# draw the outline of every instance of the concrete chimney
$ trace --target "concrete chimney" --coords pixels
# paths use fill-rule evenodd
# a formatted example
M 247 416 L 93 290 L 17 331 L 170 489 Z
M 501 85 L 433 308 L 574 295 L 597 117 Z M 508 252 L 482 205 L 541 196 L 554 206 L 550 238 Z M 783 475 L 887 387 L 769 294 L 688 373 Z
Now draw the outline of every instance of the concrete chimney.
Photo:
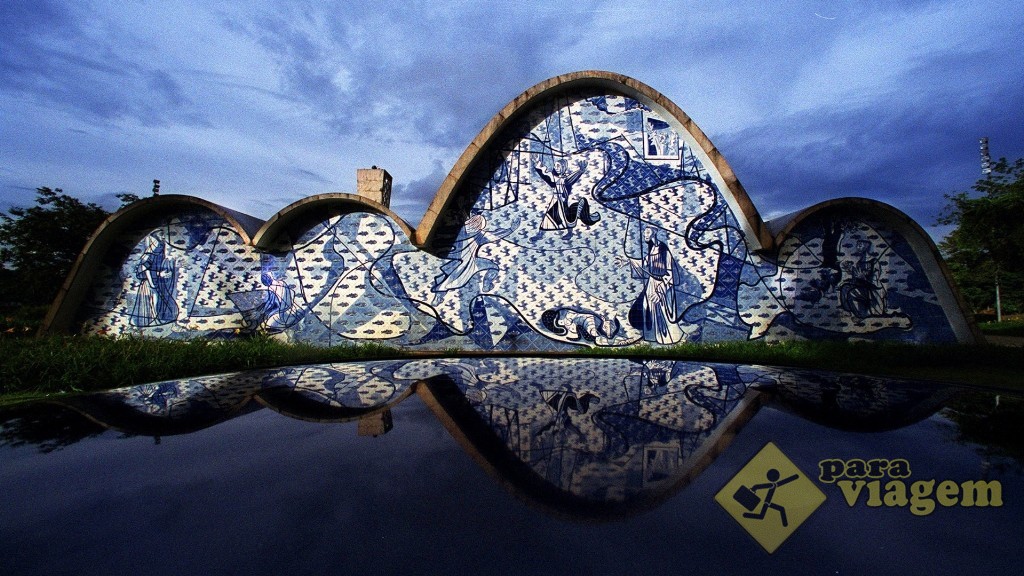
M 390 409 L 386 409 L 382 411 L 360 417 L 358 421 L 357 432 L 359 436 L 369 436 L 376 437 L 384 434 L 393 429 L 393 417 Z
M 385 170 L 374 166 L 368 169 L 357 169 L 357 194 L 363 197 L 379 203 L 390 208 L 390 203 L 392 183 L 392 176 Z

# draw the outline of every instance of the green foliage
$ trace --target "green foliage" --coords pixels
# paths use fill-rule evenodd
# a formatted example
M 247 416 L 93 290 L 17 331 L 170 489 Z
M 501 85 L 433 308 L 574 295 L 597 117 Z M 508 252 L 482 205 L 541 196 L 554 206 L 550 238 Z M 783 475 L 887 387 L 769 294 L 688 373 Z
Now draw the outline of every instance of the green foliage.
M 0 315 L 0 338 L 23 337 L 30 337 L 36 334 L 49 307 L 45 305 L 35 305 L 17 307 Z
M 1024 337 L 1024 320 L 1018 319 L 1005 320 L 1001 322 L 987 322 L 979 323 L 979 327 L 986 335 L 1016 337 Z
M 1020 471 L 1024 458 L 1024 399 L 1013 395 L 996 396 L 994 403 L 992 394 L 973 392 L 961 394 L 953 400 L 943 414 L 958 424 L 960 437 L 976 446 L 976 450 L 983 456 L 987 466 L 991 466 L 1000 472 L 1011 468 Z
M 939 222 L 957 226 L 939 246 L 961 292 L 975 311 L 994 306 L 996 280 L 998 276 L 1003 304 L 1003 310 L 1008 313 L 1024 311 L 1024 237 L 1024 158 L 1011 163 L 1004 158 L 994 164 L 991 176 L 977 181 L 973 187 L 973 193 L 961 192 L 946 196 L 949 202 Z
M 6 270 L 1 278 L 4 304 L 47 304 L 52 301 L 87 239 L 109 213 L 97 204 L 85 203 L 65 194 L 61 189 L 37 188 L 36 205 L 29 208 L 15 207 L 10 209 L 8 214 L 0 214 L 0 266 Z

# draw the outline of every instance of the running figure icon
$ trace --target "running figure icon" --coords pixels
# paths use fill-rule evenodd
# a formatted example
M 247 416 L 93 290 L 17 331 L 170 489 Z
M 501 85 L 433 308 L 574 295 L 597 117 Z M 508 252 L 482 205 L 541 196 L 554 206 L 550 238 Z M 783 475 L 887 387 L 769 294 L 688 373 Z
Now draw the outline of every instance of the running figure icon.
M 768 482 L 759 484 L 750 487 L 740 486 L 733 498 L 751 512 L 744 513 L 743 517 L 760 520 L 765 518 L 769 509 L 775 510 L 780 514 L 782 527 L 787 527 L 788 523 L 785 508 L 772 502 L 777 488 L 797 479 L 800 475 L 796 474 L 781 480 L 779 471 L 773 468 L 767 471 L 766 476 Z M 761 490 L 766 490 L 763 499 L 759 498 L 755 493 Z M 760 501 L 760 510 L 754 511 L 758 505 Z

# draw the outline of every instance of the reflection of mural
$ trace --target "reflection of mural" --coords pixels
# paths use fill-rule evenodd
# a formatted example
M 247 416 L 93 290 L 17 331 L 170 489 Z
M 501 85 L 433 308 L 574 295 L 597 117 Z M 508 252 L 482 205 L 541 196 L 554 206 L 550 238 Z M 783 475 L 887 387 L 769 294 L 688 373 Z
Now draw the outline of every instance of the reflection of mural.
M 562 509 L 591 506 L 590 512 L 607 512 L 657 500 L 694 478 L 730 441 L 737 431 L 766 402 L 828 426 L 856 430 L 885 430 L 905 426 L 929 416 L 954 396 L 951 390 L 934 385 L 801 370 L 657 360 L 566 358 L 476 358 L 379 361 L 291 367 L 157 383 L 66 399 L 65 403 L 96 421 L 130 434 L 167 435 L 192 432 L 265 407 L 292 418 L 324 422 L 359 422 L 359 434 L 380 435 L 394 427 L 390 410 L 412 394 L 418 394 L 449 426 L 452 433 L 530 497 Z
M 120 238 L 120 257 L 107 258 L 109 268 L 100 273 L 79 316 L 84 333 L 226 338 L 264 331 L 282 339 L 327 345 L 368 340 L 433 349 L 459 347 L 492 350 L 534 350 L 745 339 L 858 338 L 949 342 L 957 338 L 918 256 L 904 237 L 869 214 L 823 212 L 798 224 L 774 252 L 760 252 L 748 225 L 738 220 L 736 202 L 689 132 L 677 130 L 669 118 L 633 98 L 610 90 L 600 92 L 561 92 L 532 103 L 493 136 L 439 218 L 428 250 L 419 250 L 391 218 L 366 211 L 325 218 L 293 238 L 278 238 L 274 253 L 254 249 L 221 217 L 197 207 L 142 224 Z
M 931 382 L 913 381 L 895 381 L 869 376 L 784 368 L 759 367 L 758 381 L 751 384 L 755 389 L 770 392 L 771 405 L 794 412 L 806 419 L 839 429 L 876 432 L 904 427 L 930 416 L 960 393 L 956 389 L 944 387 Z
M 420 393 L 458 422 L 469 443 L 485 447 L 495 435 L 503 448 L 488 460 L 526 487 L 542 479 L 551 498 L 570 498 L 579 502 L 611 504 L 653 497 L 701 470 L 703 450 L 723 435 L 741 413 L 747 416 L 743 401 L 751 375 L 734 367 L 659 360 L 527 359 L 465 360 L 445 367 L 448 378 L 429 380 Z M 494 374 L 509 374 L 515 381 L 495 381 Z

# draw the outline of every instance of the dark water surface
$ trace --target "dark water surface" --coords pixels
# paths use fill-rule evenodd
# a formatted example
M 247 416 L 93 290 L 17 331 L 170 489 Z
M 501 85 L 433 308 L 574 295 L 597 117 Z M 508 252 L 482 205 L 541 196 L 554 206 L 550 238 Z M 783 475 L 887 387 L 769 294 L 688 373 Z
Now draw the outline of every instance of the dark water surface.
M 354 574 L 732 574 L 890 574 L 1018 574 L 1024 529 L 1022 458 L 1024 454 L 1024 401 L 1018 395 L 903 381 L 764 367 L 625 359 L 470 358 L 319 365 L 152 384 L 66 400 L 0 410 L 0 574 Z M 769 554 L 714 497 L 771 441 L 826 499 Z M 819 479 L 822 460 L 904 460 L 910 475 L 879 478 L 880 497 L 904 484 L 908 497 L 935 479 L 932 492 L 916 502 L 935 509 L 919 516 L 910 504 L 869 506 L 867 486 L 851 506 L 838 484 Z M 774 503 L 796 518 L 808 492 L 796 482 L 774 488 Z M 996 490 L 987 506 L 963 506 L 964 482 L 983 481 Z M 765 515 L 750 521 L 772 534 L 784 529 L 777 508 L 765 508 Z M 763 487 L 749 505 L 757 513 L 769 496 Z M 933 488 L 947 479 L 947 493 L 940 499 Z

